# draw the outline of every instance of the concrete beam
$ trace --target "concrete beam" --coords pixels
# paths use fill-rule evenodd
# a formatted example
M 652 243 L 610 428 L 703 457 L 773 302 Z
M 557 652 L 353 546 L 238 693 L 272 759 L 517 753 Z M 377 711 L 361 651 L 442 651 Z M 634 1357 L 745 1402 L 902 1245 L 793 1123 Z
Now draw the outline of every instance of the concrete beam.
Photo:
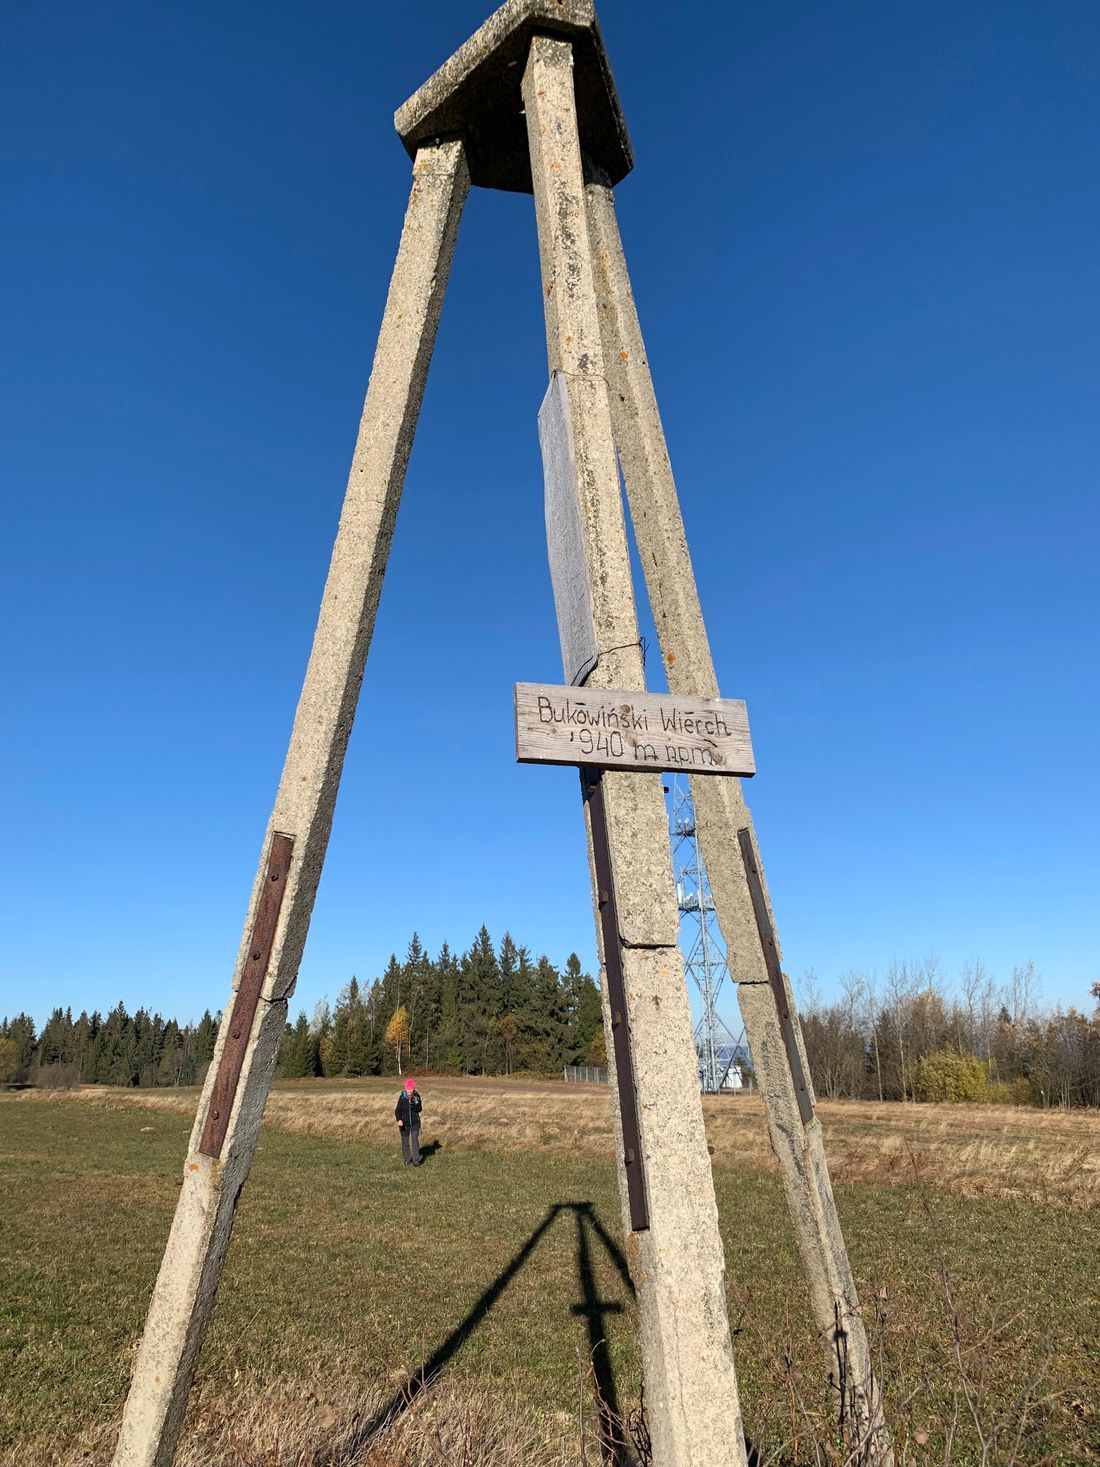
M 623 1165 L 618 1163 L 628 1260 L 637 1295 L 647 1405 L 656 1467 L 745 1467 L 745 1447 L 726 1305 L 724 1262 L 703 1120 L 672 873 L 667 815 L 660 776 L 608 771 L 603 776 L 641 1141 L 646 1171 L 649 1229 L 630 1233 Z M 564 374 L 599 657 L 587 685 L 639 689 L 645 687 L 588 234 L 570 44 L 556 38 L 535 36 L 523 82 L 540 251 L 550 371 Z
M 460 141 L 422 147 L 414 163 L 412 189 L 377 346 L 352 467 L 302 694 L 253 892 L 234 978 L 189 1146 L 180 1197 L 146 1321 L 113 1461 L 114 1467 L 171 1467 L 194 1370 L 216 1296 L 241 1191 L 248 1175 L 285 1023 L 286 1002 L 296 980 L 331 827 L 335 800 L 364 670 L 402 487 L 469 180 Z M 239 1075 L 227 1089 L 226 1064 L 241 1019 L 238 1008 L 268 874 L 268 853 L 275 833 L 291 839 L 293 852 L 261 991 Z M 231 1096 L 228 1124 L 213 1156 L 201 1148 L 215 1094 Z
M 738 778 L 691 778 L 697 832 L 753 1058 L 766 1103 L 771 1144 L 778 1160 L 816 1319 L 837 1388 L 844 1391 L 849 1420 L 857 1437 L 867 1437 L 876 1462 L 891 1463 L 892 1451 L 873 1372 L 864 1323 L 831 1188 L 820 1124 L 815 1114 L 804 1126 L 770 986 L 736 832 L 753 826 Z M 635 535 L 671 692 L 714 698 L 719 692 L 689 553 L 677 493 L 616 218 L 610 181 L 590 167 L 586 195 L 586 215 L 595 261 L 603 358 L 606 363 L 615 434 Z M 812 1105 L 812 1086 L 792 994 L 785 976 L 783 981 Z

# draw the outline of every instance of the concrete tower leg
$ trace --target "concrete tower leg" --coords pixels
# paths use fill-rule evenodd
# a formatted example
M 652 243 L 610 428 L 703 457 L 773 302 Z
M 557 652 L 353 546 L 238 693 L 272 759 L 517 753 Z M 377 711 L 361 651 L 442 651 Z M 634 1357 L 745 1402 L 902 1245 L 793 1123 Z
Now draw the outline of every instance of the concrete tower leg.
M 413 164 L 413 182 L 315 637 L 225 1012 L 186 1157 L 183 1186 L 145 1325 L 113 1461 L 115 1467 L 171 1467 L 192 1377 L 218 1288 L 239 1197 L 249 1171 L 315 898 L 406 470 L 469 179 L 462 143 L 450 141 L 421 147 Z
M 603 777 L 643 1156 L 646 1170 L 650 1227 L 627 1237 L 627 1252 L 638 1299 L 641 1346 L 655 1462 L 658 1467 L 743 1467 L 746 1458 L 724 1287 L 724 1261 L 705 1135 L 671 868 L 668 825 L 660 776 L 607 771 Z M 569 41 L 535 36 L 523 82 L 542 270 L 550 370 L 562 374 L 567 391 L 584 537 L 600 657 L 588 686 L 645 688 L 589 247 Z
M 814 1113 L 804 1124 L 761 947 L 736 832 L 753 826 L 738 779 L 695 777 L 691 779 L 698 842 L 708 870 L 717 916 L 727 947 L 728 969 L 739 985 L 739 1002 L 766 1104 L 771 1144 L 778 1159 L 818 1325 L 829 1354 L 833 1378 L 856 1427 L 884 1465 L 893 1460 L 863 1321 L 833 1196 L 819 1121 Z M 586 188 L 586 211 L 595 265 L 603 354 L 606 364 L 616 444 L 622 466 L 632 521 L 671 692 L 710 698 L 720 695 L 699 601 L 674 480 L 616 218 L 612 191 L 602 179 L 590 180 Z M 794 1028 L 811 1108 L 812 1088 L 797 1019 Z M 787 1002 L 794 1016 L 794 1000 L 784 977 Z

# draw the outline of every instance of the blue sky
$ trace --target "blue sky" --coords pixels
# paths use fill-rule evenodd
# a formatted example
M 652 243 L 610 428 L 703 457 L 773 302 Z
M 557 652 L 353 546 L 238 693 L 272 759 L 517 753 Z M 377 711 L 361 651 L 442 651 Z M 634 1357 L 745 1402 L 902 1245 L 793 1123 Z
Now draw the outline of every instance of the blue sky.
M 1084 1004 L 1097 964 L 1097 469 L 1100 464 L 1099 11 L 1093 0 L 660 6 L 604 0 L 601 19 L 638 159 L 618 191 L 620 215 L 723 693 L 748 699 L 760 774 L 748 786 L 790 973 L 815 969 L 827 993 L 840 973 L 936 952 L 948 977 L 977 954 L 1000 976 L 1032 958 L 1049 1001 Z M 9 0 L 0 23 L 3 334 L 0 348 L 5 816 L 0 1010 L 147 1004 L 186 1018 L 222 1005 L 314 625 L 409 182 L 391 112 L 484 18 L 483 0 L 163 6 Z M 560 960 L 594 949 L 575 774 L 513 764 L 511 683 L 561 678 L 543 535 L 536 415 L 547 379 L 531 199 L 477 191 L 468 204 L 297 998 L 304 1006 L 380 969 L 416 927 L 427 945 L 465 946 L 482 922 Z M 451 713 L 438 758 L 424 758 L 439 706 Z

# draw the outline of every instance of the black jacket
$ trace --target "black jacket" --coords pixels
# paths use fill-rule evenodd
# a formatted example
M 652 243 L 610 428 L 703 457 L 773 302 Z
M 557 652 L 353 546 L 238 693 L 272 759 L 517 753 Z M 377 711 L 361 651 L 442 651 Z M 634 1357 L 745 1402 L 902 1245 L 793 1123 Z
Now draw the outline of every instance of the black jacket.
M 410 1129 L 419 1127 L 422 1102 L 418 1091 L 414 1090 L 410 1096 L 404 1089 L 399 1096 L 395 1109 L 395 1117 Z

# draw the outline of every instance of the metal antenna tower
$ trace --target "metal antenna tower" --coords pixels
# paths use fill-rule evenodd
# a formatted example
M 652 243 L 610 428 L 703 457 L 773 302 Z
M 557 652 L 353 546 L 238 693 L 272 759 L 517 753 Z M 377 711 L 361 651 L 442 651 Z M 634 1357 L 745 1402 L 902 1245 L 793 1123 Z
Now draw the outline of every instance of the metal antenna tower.
M 731 1078 L 736 1089 L 741 1087 L 740 1059 L 744 1051 L 745 1037 L 743 1027 L 736 1036 L 717 1011 L 718 996 L 728 973 L 724 944 L 719 930 L 706 869 L 696 838 L 695 814 L 688 781 L 678 774 L 673 780 L 671 828 L 676 889 L 680 915 L 680 935 L 687 971 L 696 984 L 703 1008 L 694 1032 L 703 1092 L 719 1093 Z

